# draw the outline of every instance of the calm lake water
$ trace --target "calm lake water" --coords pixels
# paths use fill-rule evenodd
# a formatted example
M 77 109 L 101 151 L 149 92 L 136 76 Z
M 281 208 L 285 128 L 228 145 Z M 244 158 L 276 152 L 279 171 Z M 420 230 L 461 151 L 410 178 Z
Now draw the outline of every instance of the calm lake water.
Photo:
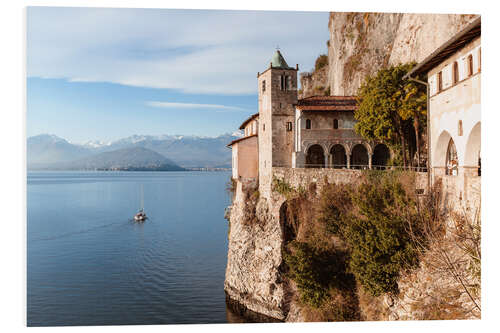
M 28 176 L 27 197 L 27 318 L 29 326 L 149 324 L 216 323 L 243 320 L 226 308 L 223 286 L 227 256 L 227 222 L 224 218 L 224 209 L 231 202 L 225 188 L 230 172 L 29 172 Z M 140 206 L 142 185 L 144 190 L 144 207 L 150 219 L 142 224 L 134 223 L 132 218 Z

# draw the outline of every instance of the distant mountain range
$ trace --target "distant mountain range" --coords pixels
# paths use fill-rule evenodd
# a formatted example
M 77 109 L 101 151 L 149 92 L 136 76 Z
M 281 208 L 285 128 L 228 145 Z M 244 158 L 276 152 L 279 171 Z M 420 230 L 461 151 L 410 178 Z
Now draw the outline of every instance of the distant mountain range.
M 179 170 L 183 168 L 231 168 L 231 150 L 226 147 L 228 143 L 240 137 L 239 132 L 231 134 L 227 134 L 216 137 L 209 137 L 162 135 L 158 136 L 135 135 L 111 142 L 90 141 L 83 144 L 74 144 L 55 135 L 45 134 L 29 137 L 27 141 L 27 159 L 28 169 L 78 170 L 82 169 L 153 170 Z

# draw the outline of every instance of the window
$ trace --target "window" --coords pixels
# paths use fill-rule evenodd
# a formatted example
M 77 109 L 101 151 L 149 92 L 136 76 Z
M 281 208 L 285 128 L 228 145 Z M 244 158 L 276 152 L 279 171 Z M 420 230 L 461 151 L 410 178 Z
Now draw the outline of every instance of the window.
M 311 120 L 310 119 L 306 119 L 306 129 L 311 129 Z
M 287 121 L 286 126 L 287 131 L 292 131 L 292 122 L 288 122 Z
M 473 74 L 473 59 L 472 55 L 470 55 L 467 57 L 468 71 L 468 76 L 472 76 Z
M 453 84 L 454 84 L 458 83 L 459 79 L 459 73 L 458 64 L 456 60 L 453 64 Z
M 463 134 L 463 127 L 462 120 L 459 120 L 458 123 L 458 136 L 462 136 Z
M 287 90 L 291 90 L 291 76 L 286 76 L 286 84 L 285 89 Z
M 437 75 L 437 91 L 440 92 L 442 91 L 442 72 L 439 72 Z
M 478 72 L 482 71 L 481 70 L 481 48 L 479 48 L 478 53 Z
M 266 88 L 266 82 L 264 79 L 262 82 L 262 92 L 265 92 Z
M 263 131 L 265 131 L 265 124 L 263 124 Z
M 333 123 L 333 127 L 334 129 L 338 129 L 338 119 L 334 119 Z
M 285 78 L 282 74 L 280 77 L 280 90 L 285 90 Z

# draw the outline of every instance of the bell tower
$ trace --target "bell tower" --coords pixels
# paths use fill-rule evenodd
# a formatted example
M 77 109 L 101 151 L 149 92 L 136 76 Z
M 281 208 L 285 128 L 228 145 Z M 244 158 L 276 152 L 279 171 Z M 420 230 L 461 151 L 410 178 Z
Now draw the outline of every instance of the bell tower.
M 259 128 L 258 134 L 259 148 L 259 190 L 262 195 L 269 197 L 271 192 L 272 172 L 273 167 L 292 167 L 292 156 L 294 145 L 295 106 L 297 103 L 297 80 L 298 64 L 295 68 L 289 67 L 280 51 L 278 49 L 273 56 L 269 66 L 264 72 L 258 74 Z

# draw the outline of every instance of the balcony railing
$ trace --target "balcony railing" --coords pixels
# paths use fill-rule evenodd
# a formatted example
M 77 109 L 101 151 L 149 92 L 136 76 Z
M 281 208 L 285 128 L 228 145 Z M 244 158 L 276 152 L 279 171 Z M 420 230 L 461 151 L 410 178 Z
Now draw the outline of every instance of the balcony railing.
M 334 165 L 336 164 L 331 165 L 317 164 L 305 164 L 304 166 L 298 168 L 316 168 L 339 169 L 344 169 L 367 170 L 394 170 L 422 172 L 427 172 L 427 168 L 422 166 L 418 167 L 408 166 L 407 167 L 401 166 L 373 165 L 371 167 L 371 169 L 368 165 L 362 164 L 364 165 L 352 165 L 352 163 L 348 169 L 345 164 L 339 165 Z

